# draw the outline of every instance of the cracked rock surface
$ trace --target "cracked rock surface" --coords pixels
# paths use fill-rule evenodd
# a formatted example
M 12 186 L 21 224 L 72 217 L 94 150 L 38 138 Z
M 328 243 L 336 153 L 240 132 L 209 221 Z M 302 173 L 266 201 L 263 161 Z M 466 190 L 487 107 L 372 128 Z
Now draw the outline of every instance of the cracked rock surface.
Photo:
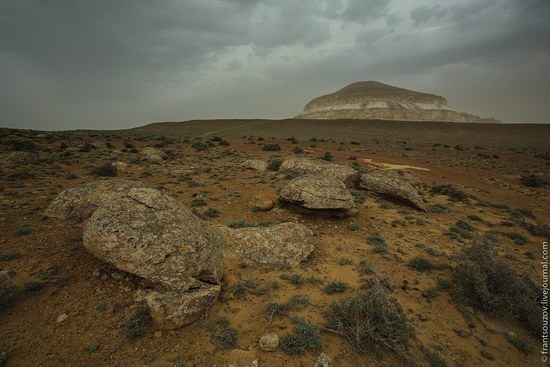
M 127 192 L 103 203 L 90 218 L 85 227 L 83 237 L 83 246 L 97 257 L 123 270 L 175 290 L 184 291 L 201 286 L 202 282 L 219 284 L 223 275 L 221 250 L 222 239 L 218 232 L 193 214 L 170 197 L 150 188 L 133 188 Z
M 127 192 L 132 188 L 144 187 L 142 182 L 119 179 L 109 179 L 85 183 L 69 188 L 62 192 L 53 200 L 45 211 L 45 215 L 52 218 L 65 219 L 72 219 L 83 220 L 89 218 L 102 203 L 104 199 L 108 201 L 113 197 Z
M 360 173 L 356 170 L 348 166 L 328 162 L 320 159 L 300 158 L 287 158 L 282 163 L 279 169 L 280 172 L 288 174 L 302 175 L 309 174 L 313 174 L 331 177 L 335 178 L 344 183 L 348 187 L 354 186 L 360 178 Z
M 342 181 L 336 178 L 330 176 L 310 175 L 304 175 L 291 180 L 286 186 L 282 188 L 279 194 L 281 199 L 308 209 L 350 209 L 355 207 L 354 199 Z

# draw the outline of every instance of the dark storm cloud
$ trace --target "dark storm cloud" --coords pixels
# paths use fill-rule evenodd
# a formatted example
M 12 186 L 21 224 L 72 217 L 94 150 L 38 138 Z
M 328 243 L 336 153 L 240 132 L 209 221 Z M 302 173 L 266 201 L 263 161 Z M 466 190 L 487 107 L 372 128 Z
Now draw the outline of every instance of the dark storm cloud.
M 549 56 L 550 8 L 547 0 L 418 1 L 413 4 L 407 0 L 330 0 L 308 1 L 276 0 L 166 0 L 162 1 L 130 0 L 63 1 L 59 0 L 0 0 L 0 125 L 46 128 L 121 127 L 158 120 L 216 117 L 283 117 L 296 114 L 310 97 L 331 91 L 353 81 L 369 79 L 412 82 L 407 88 L 428 87 L 450 93 L 447 97 L 468 102 L 468 98 L 436 83 L 434 78 L 447 79 L 457 67 L 492 76 L 483 82 L 497 84 L 497 80 L 517 81 L 511 74 L 523 75 L 523 69 L 529 61 L 531 75 L 539 75 L 532 92 L 550 98 L 548 68 L 539 67 Z M 549 106 L 531 104 L 523 111 L 528 119 L 548 120 Z M 496 108 L 488 108 L 483 113 L 498 115 Z

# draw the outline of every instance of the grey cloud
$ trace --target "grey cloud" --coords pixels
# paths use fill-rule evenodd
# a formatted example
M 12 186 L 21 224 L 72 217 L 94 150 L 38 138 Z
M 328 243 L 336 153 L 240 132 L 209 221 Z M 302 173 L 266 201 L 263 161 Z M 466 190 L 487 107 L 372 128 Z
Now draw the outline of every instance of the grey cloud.
M 407 0 L 320 0 L 304 1 L 282 0 L 106 0 L 86 1 L 0 0 L 0 125 L 49 128 L 122 127 L 155 120 L 218 117 L 284 117 L 297 113 L 308 99 L 325 92 L 330 92 L 354 81 L 370 79 L 385 81 L 413 80 L 420 87 L 426 87 L 415 76 L 457 84 L 476 78 L 451 72 L 456 67 L 463 73 L 480 73 L 479 82 L 494 85 L 501 99 L 510 101 L 512 96 L 530 108 L 517 109 L 542 121 L 550 112 L 542 97 L 533 99 L 510 92 L 505 97 L 500 89 L 508 80 L 529 91 L 529 80 L 538 96 L 550 97 L 550 75 L 542 60 L 550 59 L 550 3 L 546 0 L 447 0 L 444 5 L 434 0 L 427 0 L 414 9 Z M 470 94 L 460 89 L 455 99 L 467 102 Z M 515 75 L 536 75 L 523 83 Z M 453 88 L 442 87 L 443 92 Z
M 391 0 L 349 0 L 349 3 L 346 9 L 343 11 L 342 16 L 345 20 L 359 22 L 364 22 L 368 20 L 373 19 L 379 18 L 385 15 L 388 11 Z

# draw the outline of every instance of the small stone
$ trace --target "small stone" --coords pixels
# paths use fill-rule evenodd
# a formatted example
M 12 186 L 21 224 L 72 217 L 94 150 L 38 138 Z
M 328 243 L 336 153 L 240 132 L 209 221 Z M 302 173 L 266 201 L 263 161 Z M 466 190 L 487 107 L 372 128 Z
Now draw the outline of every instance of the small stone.
M 62 313 L 64 314 L 61 314 L 57 317 L 56 322 L 58 323 L 62 323 L 68 319 L 68 315 L 66 313 Z
M 418 317 L 420 321 L 424 322 L 428 321 L 429 318 L 425 315 L 423 314 L 419 314 Z
M 481 355 L 485 358 L 489 360 L 495 360 L 495 356 L 490 352 L 487 350 L 483 350 L 481 353 Z
M 277 350 L 279 343 L 279 339 L 276 333 L 270 333 L 261 337 L 259 341 L 259 347 L 264 351 L 271 352 Z
M 318 357 L 314 365 L 314 367 L 333 367 L 333 363 L 330 357 L 324 353 L 321 353 Z
M 155 338 L 159 338 L 162 337 L 162 330 L 158 330 L 154 332 L 154 336 Z
M 99 277 L 101 274 L 99 270 L 97 269 L 93 271 L 92 275 L 95 277 Z

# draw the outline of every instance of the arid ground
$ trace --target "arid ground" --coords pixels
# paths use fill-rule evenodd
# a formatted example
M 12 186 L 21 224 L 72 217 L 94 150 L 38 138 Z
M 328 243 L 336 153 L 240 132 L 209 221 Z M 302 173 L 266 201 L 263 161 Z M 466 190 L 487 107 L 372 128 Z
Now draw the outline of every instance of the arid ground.
M 550 167 L 550 125 L 452 124 L 389 122 L 232 120 L 153 124 L 142 128 L 111 132 L 76 131 L 54 132 L 0 129 L 0 269 L 17 273 L 2 284 L 0 319 L 0 350 L 7 366 L 229 366 L 238 348 L 258 357 L 260 366 L 312 366 L 322 351 L 331 357 L 335 366 L 539 366 L 541 342 L 517 315 L 499 309 L 487 312 L 460 295 L 460 281 L 454 273 L 462 253 L 480 237 L 491 237 L 496 256 L 519 277 L 527 276 L 540 288 L 542 243 L 548 239 L 550 218 Z M 127 322 L 136 312 L 135 293 L 141 280 L 95 258 L 82 245 L 83 222 L 45 218 L 42 212 L 62 190 L 115 173 L 93 169 L 114 161 L 128 164 L 116 172 L 117 177 L 139 181 L 172 196 L 207 221 L 234 226 L 267 226 L 287 221 L 304 224 L 314 232 L 315 252 L 299 266 L 287 269 L 268 268 L 233 259 L 225 260 L 223 293 L 212 309 L 198 321 L 175 331 L 158 330 L 148 322 L 138 334 L 128 335 Z M 428 207 L 426 213 L 360 189 L 352 189 L 359 213 L 344 219 L 300 214 L 281 204 L 266 212 L 250 207 L 256 196 L 274 197 L 289 179 L 277 171 L 255 172 L 240 165 L 247 158 L 299 157 L 324 158 L 362 170 L 381 168 L 405 169 L 422 181 L 419 191 Z M 405 358 L 389 351 L 359 353 L 348 340 L 324 327 L 326 312 L 334 302 L 362 291 L 376 278 L 400 304 L 412 329 Z M 297 314 L 320 326 L 320 346 L 292 356 L 281 347 L 275 352 L 261 351 L 256 344 L 261 336 L 272 331 L 281 337 L 294 332 L 291 318 Z M 138 151 L 146 146 L 155 146 L 169 154 L 160 165 L 144 161 Z M 287 304 L 294 295 L 300 302 L 279 315 L 268 304 Z M 335 281 L 345 283 L 341 292 L 326 292 L 326 286 Z M 264 151 L 265 144 L 279 144 L 279 151 Z

